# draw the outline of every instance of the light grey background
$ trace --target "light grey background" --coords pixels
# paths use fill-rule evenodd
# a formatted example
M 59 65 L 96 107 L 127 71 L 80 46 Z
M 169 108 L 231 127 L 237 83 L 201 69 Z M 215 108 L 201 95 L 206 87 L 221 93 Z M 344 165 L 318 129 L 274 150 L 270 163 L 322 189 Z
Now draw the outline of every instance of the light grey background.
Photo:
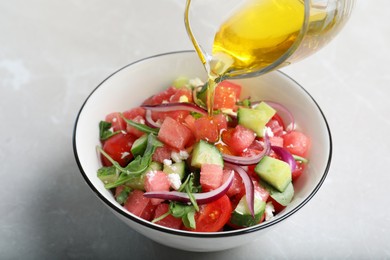
M 390 45 L 389 4 L 387 0 L 358 1 L 354 14 L 344 30 L 331 44 L 315 55 L 283 70 L 306 88 L 318 102 L 327 118 L 333 134 L 334 150 L 332 165 L 327 179 L 317 195 L 300 211 L 256 242 L 237 249 L 215 253 L 190 253 L 161 246 L 139 235 L 117 219 L 97 198 L 84 182 L 75 163 L 71 142 L 74 120 L 85 98 L 104 78 L 119 68 L 140 58 L 164 52 L 191 49 L 183 24 L 184 0 L 119 0 L 115 1 L 91 0 L 14 0 L 10 1 L 0 0 L 0 192 L 0 259 L 104 258 L 159 259 L 175 258 L 180 259 L 297 259 L 308 258 L 349 259 L 390 258 L 389 162 L 390 132 L 390 77 L 388 65 Z

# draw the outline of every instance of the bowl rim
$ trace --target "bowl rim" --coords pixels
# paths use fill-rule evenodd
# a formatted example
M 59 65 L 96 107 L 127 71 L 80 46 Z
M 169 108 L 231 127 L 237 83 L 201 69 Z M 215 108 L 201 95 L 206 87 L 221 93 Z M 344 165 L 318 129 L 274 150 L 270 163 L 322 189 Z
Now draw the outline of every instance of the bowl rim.
M 141 225 L 152 229 L 158 231 L 186 237 L 209 238 L 227 237 L 243 235 L 265 229 L 274 225 L 290 217 L 310 201 L 320 188 L 324 182 L 328 174 L 330 168 L 332 157 L 332 137 L 329 125 L 323 112 L 316 101 L 304 87 L 282 71 L 276 70 L 275 72 L 280 74 L 293 82 L 303 90 L 314 103 L 320 113 L 325 124 L 329 140 L 329 152 L 326 166 L 321 178 L 312 191 L 302 202 L 285 214 L 280 217 L 261 224 L 243 229 L 219 232 L 194 232 L 182 230 L 177 230 L 168 228 L 154 224 L 127 213 L 121 210 L 102 195 L 89 179 L 83 168 L 78 155 L 76 140 L 76 136 L 79 120 L 85 106 L 93 94 L 108 80 L 124 69 L 136 64 L 163 56 L 176 55 L 186 53 L 196 53 L 192 50 L 181 50 L 158 54 L 139 59 L 124 66 L 116 70 L 95 87 L 87 97 L 80 108 L 74 123 L 72 142 L 73 150 L 76 162 L 81 173 L 85 181 L 95 194 L 100 199 L 108 206 L 117 213 L 124 217 Z

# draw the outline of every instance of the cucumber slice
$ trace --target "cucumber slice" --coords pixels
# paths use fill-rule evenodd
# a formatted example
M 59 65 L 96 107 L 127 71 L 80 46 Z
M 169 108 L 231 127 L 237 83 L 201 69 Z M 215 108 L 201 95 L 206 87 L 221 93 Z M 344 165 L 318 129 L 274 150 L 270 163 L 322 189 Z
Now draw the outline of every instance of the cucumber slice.
M 254 131 L 258 136 L 262 137 L 263 135 L 265 126 L 268 122 L 274 115 L 276 112 L 274 109 L 264 102 L 261 102 L 258 106 L 253 109 L 251 108 L 239 107 L 237 114 L 238 119 L 238 123 L 243 126 Z
M 201 140 L 196 144 L 195 145 L 193 150 L 191 162 L 191 166 L 198 168 L 201 168 L 202 163 L 203 164 L 214 164 L 219 165 L 222 167 L 224 166 L 222 155 L 220 151 L 214 145 L 210 144 L 205 141 Z
M 129 181 L 124 184 L 128 187 L 129 187 L 134 190 L 144 190 L 144 185 L 146 173 L 144 173 L 139 176 L 135 178 L 133 178 Z
M 146 135 L 143 135 L 136 140 L 135 141 L 132 146 L 131 151 L 132 155 L 133 153 L 134 159 L 138 155 L 142 156 L 144 153 L 147 146 L 148 135 L 144 134 Z
M 270 185 L 265 182 L 261 181 L 260 180 L 260 184 L 269 192 L 271 197 L 277 202 L 283 206 L 287 206 L 292 200 L 294 195 L 294 188 L 292 182 L 289 183 L 286 188 L 283 192 L 280 192 L 274 188 Z
M 184 161 L 180 162 L 174 163 L 170 165 L 166 165 L 164 164 L 163 168 L 163 172 L 165 172 L 167 174 L 175 173 L 179 175 L 181 180 L 184 180 L 185 176 L 186 178 L 186 173 L 185 168 L 186 170 L 186 165 Z
M 255 225 L 259 223 L 264 213 L 265 209 L 266 203 L 260 199 L 261 198 L 255 196 L 254 201 L 254 214 L 255 212 L 254 218 L 251 214 L 248 208 L 247 203 L 246 196 L 243 196 L 236 207 L 231 216 L 230 222 L 235 225 L 242 227 L 247 227 Z
M 152 161 L 149 166 L 145 171 L 146 173 L 150 171 L 161 171 L 163 168 L 162 164 L 158 162 L 154 161 Z
M 291 175 L 291 169 L 289 165 L 285 162 L 268 156 L 264 156 L 262 160 L 259 162 L 255 168 L 255 171 L 259 176 L 262 180 L 269 184 L 280 192 L 283 192 L 292 180 Z

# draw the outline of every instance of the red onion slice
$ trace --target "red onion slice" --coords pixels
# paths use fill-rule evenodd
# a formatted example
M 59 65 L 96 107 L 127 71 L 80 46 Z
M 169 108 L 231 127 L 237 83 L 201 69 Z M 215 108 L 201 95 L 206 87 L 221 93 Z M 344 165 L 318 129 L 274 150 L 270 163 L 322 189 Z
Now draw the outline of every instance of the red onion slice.
M 295 129 L 295 120 L 293 115 L 289 110 L 288 108 L 287 108 L 283 105 L 277 102 L 271 101 L 266 101 L 268 100 L 264 101 L 262 102 L 264 102 L 276 110 L 280 113 L 284 114 L 288 118 L 290 125 L 291 126 L 286 126 L 286 131 L 290 132 L 291 131 Z M 263 101 L 256 101 L 252 102 L 252 107 L 256 106 L 257 105 Z
M 233 181 L 234 173 L 232 172 L 227 179 L 221 186 L 214 190 L 208 192 L 202 193 L 195 193 L 193 194 L 197 203 L 200 204 L 206 204 L 216 200 L 222 197 L 227 191 L 230 187 Z M 187 193 L 175 191 L 155 191 L 151 192 L 144 192 L 144 196 L 148 198 L 155 198 L 167 200 L 171 200 L 186 203 L 190 202 L 190 199 Z
M 271 148 L 281 159 L 283 161 L 290 165 L 292 173 L 296 168 L 296 162 L 291 153 L 286 149 L 282 147 L 276 146 L 271 146 Z
M 252 216 L 254 217 L 254 186 L 252 180 L 246 171 L 241 167 L 240 166 L 228 163 L 225 163 L 225 167 L 229 168 L 237 172 L 241 177 L 243 181 L 246 193 L 246 199 L 248 204 L 248 208 Z
M 156 105 L 142 105 L 141 107 L 145 108 L 147 110 L 161 112 L 178 111 L 187 111 L 200 113 L 204 115 L 207 115 L 207 111 L 206 111 L 200 107 L 193 103 L 181 102 L 183 103 L 178 102 L 180 103 L 167 103 Z
M 265 131 L 264 138 L 264 143 L 263 147 L 264 149 L 258 154 L 254 156 L 248 157 L 235 156 L 226 154 L 222 154 L 224 161 L 230 163 L 238 165 L 250 165 L 257 164 L 264 156 L 269 154 L 271 149 L 271 147 L 267 131 Z M 257 140 L 254 141 L 258 142 Z
M 159 123 L 155 122 L 152 118 L 152 114 L 150 110 L 146 110 L 145 119 L 147 125 L 151 127 L 158 128 L 161 126 Z

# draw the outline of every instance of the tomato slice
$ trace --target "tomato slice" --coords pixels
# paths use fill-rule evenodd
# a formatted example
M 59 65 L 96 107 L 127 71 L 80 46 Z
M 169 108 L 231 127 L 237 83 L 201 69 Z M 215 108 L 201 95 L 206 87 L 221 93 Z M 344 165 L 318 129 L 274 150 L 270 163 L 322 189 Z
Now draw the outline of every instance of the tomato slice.
M 236 155 L 236 153 L 229 148 L 230 147 L 225 144 L 221 143 L 217 143 L 215 146 L 221 151 L 221 153 L 229 155 Z
M 207 204 L 200 205 L 200 211 L 196 213 L 195 218 L 196 228 L 191 230 L 198 232 L 216 232 L 222 229 L 225 224 L 229 221 L 232 210 L 231 202 L 226 194 L 219 199 Z
M 122 167 L 126 166 L 131 160 L 134 157 L 131 153 L 131 148 L 134 142 L 137 138 L 133 135 L 129 134 L 118 133 L 110 138 L 104 142 L 103 146 L 103 150 L 114 160 L 118 162 Z M 112 166 L 111 162 L 105 157 L 102 154 L 102 162 L 104 166 Z

